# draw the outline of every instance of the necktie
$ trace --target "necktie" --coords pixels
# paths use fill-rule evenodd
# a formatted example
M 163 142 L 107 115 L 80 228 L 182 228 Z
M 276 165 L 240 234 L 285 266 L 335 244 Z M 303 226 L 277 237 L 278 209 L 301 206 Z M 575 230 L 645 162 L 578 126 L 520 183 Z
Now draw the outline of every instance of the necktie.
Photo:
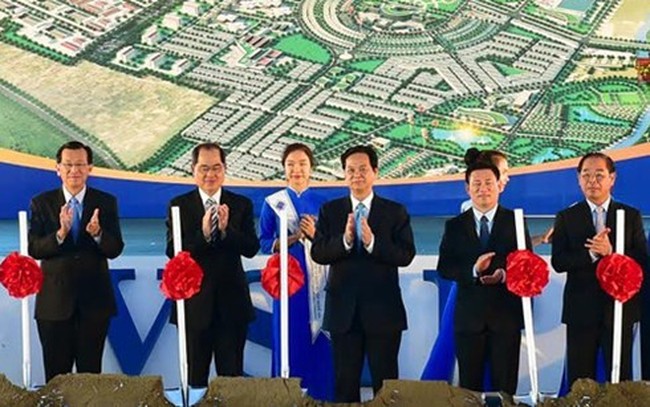
M 361 222 L 362 218 L 367 217 L 367 209 L 363 203 L 359 203 L 355 209 L 355 220 L 356 242 L 357 251 L 360 252 L 363 246 L 362 239 L 362 224 Z
M 605 209 L 600 206 L 594 209 L 594 223 L 597 234 L 598 233 L 605 229 Z
M 211 224 L 210 231 L 211 241 L 216 241 L 217 235 L 218 223 L 217 202 L 211 198 L 206 199 L 205 207 L 206 211 L 211 211 Z
M 486 216 L 482 216 L 480 220 L 480 229 L 479 238 L 482 248 L 485 249 L 488 247 L 488 243 L 490 234 L 488 226 L 488 219 Z
M 74 197 L 72 197 L 69 202 L 69 204 L 73 211 L 72 216 L 72 221 L 71 230 L 73 239 L 75 243 L 78 241 L 80 233 L 81 225 L 81 205 L 79 201 Z

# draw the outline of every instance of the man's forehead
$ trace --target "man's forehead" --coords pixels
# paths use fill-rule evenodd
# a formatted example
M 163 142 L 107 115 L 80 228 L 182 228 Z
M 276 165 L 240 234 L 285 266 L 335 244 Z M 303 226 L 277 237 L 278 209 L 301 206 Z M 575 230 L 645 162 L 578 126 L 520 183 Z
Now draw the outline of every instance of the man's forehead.
M 207 152 L 204 154 L 199 154 L 197 161 L 198 164 L 220 164 L 222 163 L 220 154 L 217 150 L 209 151 L 211 152 Z
M 496 177 L 493 172 L 489 169 L 480 169 L 482 170 L 477 170 L 473 171 L 470 175 L 470 182 L 473 181 L 496 180 Z
M 85 150 L 83 149 L 67 149 L 67 148 L 62 150 L 61 155 L 62 157 L 71 158 L 86 158 L 87 154 Z
M 581 172 L 586 170 L 587 169 L 593 169 L 608 170 L 607 165 L 607 163 L 605 159 L 600 157 L 591 157 L 587 159 L 583 161 L 583 163 Z

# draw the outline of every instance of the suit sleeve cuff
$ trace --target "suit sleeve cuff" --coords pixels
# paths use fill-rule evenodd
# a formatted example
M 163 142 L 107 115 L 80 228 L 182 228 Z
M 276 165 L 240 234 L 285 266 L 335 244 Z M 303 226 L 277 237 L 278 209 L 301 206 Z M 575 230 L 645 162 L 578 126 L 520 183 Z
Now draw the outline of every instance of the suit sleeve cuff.
M 343 235 L 342 238 L 343 244 L 346 251 L 351 251 L 352 247 L 351 243 L 350 245 L 346 242 L 345 235 Z
M 373 235 L 370 242 L 367 246 L 365 246 L 366 251 L 371 254 L 373 251 L 374 247 L 375 239 L 374 235 Z

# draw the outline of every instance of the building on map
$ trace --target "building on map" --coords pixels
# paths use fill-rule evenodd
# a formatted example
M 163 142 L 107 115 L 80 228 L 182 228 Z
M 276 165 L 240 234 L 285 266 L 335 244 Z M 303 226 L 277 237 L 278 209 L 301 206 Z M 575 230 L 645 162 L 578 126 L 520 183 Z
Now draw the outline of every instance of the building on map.
M 164 16 L 164 17 L 162 21 L 162 26 L 174 30 L 178 30 L 182 25 L 182 19 L 178 14 L 174 13 L 169 13 Z
M 147 45 L 154 46 L 161 40 L 162 36 L 159 31 L 157 25 L 152 25 L 144 31 L 141 37 L 141 42 Z
M 132 46 L 126 46 L 119 50 L 116 54 L 116 60 L 120 63 L 127 63 L 139 52 Z

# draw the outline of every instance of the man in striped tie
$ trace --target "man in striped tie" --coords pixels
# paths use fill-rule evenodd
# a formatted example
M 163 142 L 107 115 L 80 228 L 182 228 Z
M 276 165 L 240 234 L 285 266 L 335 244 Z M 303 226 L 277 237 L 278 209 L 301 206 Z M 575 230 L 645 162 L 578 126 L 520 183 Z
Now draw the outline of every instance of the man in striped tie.
M 252 203 L 249 199 L 222 188 L 225 179 L 226 159 L 224 150 L 217 143 L 204 143 L 196 146 L 192 152 L 192 170 L 196 188 L 171 200 L 169 208 L 176 206 L 180 207 L 182 249 L 190 252 L 191 256 L 202 267 L 204 274 L 200 292 L 186 301 L 187 338 L 189 373 L 189 384 L 194 387 L 207 387 L 211 363 L 214 357 L 217 374 L 223 376 L 243 376 L 243 353 L 249 323 L 255 318 L 246 277 L 242 265 L 241 256 L 251 258 L 258 252 L 259 245 L 254 226 Z M 174 257 L 171 209 L 167 222 L 167 256 Z M 176 309 L 171 313 L 171 322 L 176 323 Z

